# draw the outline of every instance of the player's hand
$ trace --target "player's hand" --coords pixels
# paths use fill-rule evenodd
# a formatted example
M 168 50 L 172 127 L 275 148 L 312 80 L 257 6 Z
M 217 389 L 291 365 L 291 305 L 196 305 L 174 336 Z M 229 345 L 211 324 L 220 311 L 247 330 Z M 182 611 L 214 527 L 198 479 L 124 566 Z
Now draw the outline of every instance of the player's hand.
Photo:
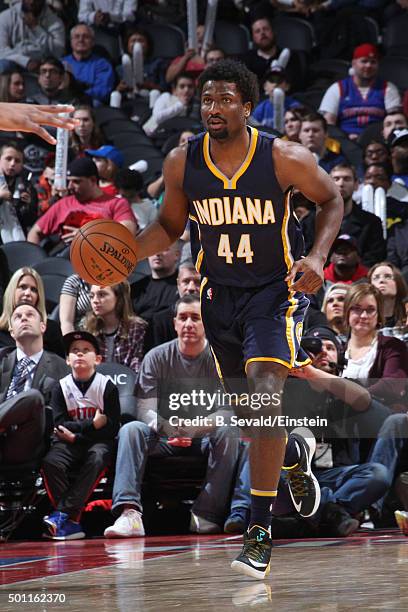
M 36 134 L 52 145 L 56 145 L 56 139 L 41 126 L 44 125 L 71 130 L 79 124 L 79 120 L 74 119 L 70 117 L 60 117 L 59 113 L 70 113 L 75 110 L 73 106 L 67 105 L 56 106 L 48 105 L 37 105 L 18 103 L 8 103 L 0 102 L 0 130 L 9 131 L 31 132 Z
M 67 225 L 64 225 L 63 228 L 64 233 L 61 235 L 61 239 L 65 242 L 70 244 L 78 232 L 79 228 Z
M 290 283 L 289 287 L 291 291 L 310 293 L 316 293 L 322 285 L 324 280 L 323 267 L 323 261 L 319 258 L 310 255 L 295 262 L 290 272 L 284 280 Z M 302 276 L 295 282 L 295 277 L 302 272 Z
M 55 428 L 54 429 L 54 433 L 58 438 L 59 440 L 68 442 L 69 443 L 74 443 L 75 441 L 75 434 L 63 426 L 61 425 Z
M 93 419 L 93 424 L 95 429 L 100 429 L 106 425 L 107 423 L 107 419 L 106 415 L 102 413 L 98 408 Z

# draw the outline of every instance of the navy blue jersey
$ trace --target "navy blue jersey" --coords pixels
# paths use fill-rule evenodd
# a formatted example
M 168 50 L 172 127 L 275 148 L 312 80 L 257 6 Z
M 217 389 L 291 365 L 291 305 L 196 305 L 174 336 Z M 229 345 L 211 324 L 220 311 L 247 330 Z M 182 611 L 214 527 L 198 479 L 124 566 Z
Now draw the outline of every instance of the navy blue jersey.
M 299 225 L 293 213 L 290 200 L 290 190 L 283 192 L 276 178 L 272 157 L 274 137 L 250 127 L 250 144 L 246 158 L 233 177 L 229 179 L 217 168 L 211 159 L 208 133 L 201 134 L 189 140 L 183 187 L 189 201 L 189 214 L 191 222 L 191 242 L 193 258 L 198 271 L 204 276 L 217 283 L 229 286 L 255 287 L 283 280 L 294 262 L 303 254 L 303 236 Z

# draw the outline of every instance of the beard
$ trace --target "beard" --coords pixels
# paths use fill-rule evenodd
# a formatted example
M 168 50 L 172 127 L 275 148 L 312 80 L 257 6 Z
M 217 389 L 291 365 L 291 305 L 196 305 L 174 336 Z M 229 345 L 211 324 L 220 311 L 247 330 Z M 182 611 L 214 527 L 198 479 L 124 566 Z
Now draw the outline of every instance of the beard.
M 228 129 L 226 126 L 224 129 L 220 130 L 212 130 L 211 127 L 208 127 L 208 132 L 211 138 L 215 140 L 223 140 L 227 139 L 229 135 Z

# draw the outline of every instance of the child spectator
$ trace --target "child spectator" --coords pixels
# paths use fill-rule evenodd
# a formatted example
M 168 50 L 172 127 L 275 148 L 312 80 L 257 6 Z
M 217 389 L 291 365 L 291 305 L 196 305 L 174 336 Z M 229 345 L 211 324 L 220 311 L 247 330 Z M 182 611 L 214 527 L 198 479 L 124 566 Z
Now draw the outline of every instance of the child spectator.
M 61 379 L 53 394 L 51 401 L 55 424 L 53 445 L 43 461 L 43 475 L 49 497 L 56 510 L 43 518 L 46 532 L 43 536 L 56 540 L 84 539 L 85 535 L 79 521 L 82 509 L 111 459 L 114 445 L 114 439 L 118 432 L 120 424 L 120 409 L 118 391 L 114 384 L 105 376 L 96 372 L 95 368 L 102 360 L 97 339 L 89 333 L 82 331 L 65 334 L 64 339 L 68 365 L 72 368 L 72 373 Z M 77 472 L 72 483 L 72 473 L 75 469 Z
M 97 167 L 99 178 L 99 187 L 104 193 L 110 196 L 115 196 L 118 194 L 118 190 L 114 183 L 118 170 L 122 168 L 124 164 L 124 160 L 123 155 L 120 150 L 113 146 L 109 145 L 104 145 L 95 150 L 91 149 L 86 149 L 85 152 L 87 155 L 91 156 Z

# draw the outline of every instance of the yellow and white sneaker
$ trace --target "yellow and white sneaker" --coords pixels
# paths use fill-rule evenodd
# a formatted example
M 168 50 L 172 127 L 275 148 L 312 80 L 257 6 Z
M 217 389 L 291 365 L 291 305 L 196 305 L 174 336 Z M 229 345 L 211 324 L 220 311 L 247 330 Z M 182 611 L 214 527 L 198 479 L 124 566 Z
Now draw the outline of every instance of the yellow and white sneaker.
M 141 537 L 145 536 L 145 532 L 141 513 L 135 509 L 127 509 L 122 512 L 121 516 L 117 519 L 113 525 L 104 530 L 104 536 L 107 538 L 120 538 Z

